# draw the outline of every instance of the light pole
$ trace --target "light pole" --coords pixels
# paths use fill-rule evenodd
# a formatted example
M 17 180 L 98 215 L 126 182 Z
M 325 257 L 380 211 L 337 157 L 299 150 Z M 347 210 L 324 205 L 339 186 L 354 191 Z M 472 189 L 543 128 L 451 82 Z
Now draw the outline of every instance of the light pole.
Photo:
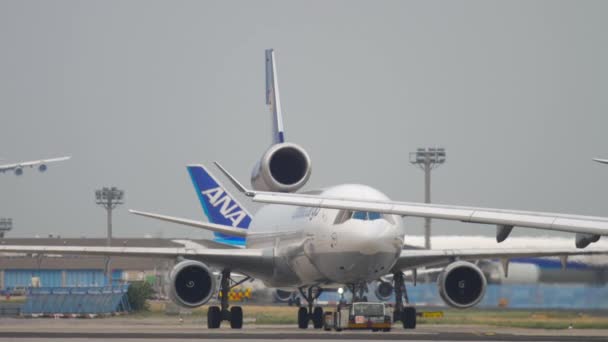
M 11 230 L 12 230 L 13 224 L 13 222 L 11 218 L 0 218 L 0 238 L 4 238 L 5 233 Z
M 410 163 L 417 166 L 425 172 L 425 203 L 431 203 L 431 170 L 444 163 L 446 159 L 446 153 L 444 148 L 418 148 L 415 152 L 411 152 L 409 156 Z M 431 246 L 430 238 L 431 230 L 431 218 L 425 218 L 425 248 L 430 250 Z
M 105 208 L 107 212 L 107 240 L 106 244 L 108 247 L 111 246 L 112 234 L 112 210 L 118 206 L 118 205 L 123 204 L 124 191 L 120 190 L 115 187 L 107 188 L 109 187 L 104 187 L 100 190 L 95 190 L 96 204 L 97 204 Z M 106 257 L 105 266 L 105 270 L 106 276 L 108 280 L 109 285 L 111 285 L 110 257 Z

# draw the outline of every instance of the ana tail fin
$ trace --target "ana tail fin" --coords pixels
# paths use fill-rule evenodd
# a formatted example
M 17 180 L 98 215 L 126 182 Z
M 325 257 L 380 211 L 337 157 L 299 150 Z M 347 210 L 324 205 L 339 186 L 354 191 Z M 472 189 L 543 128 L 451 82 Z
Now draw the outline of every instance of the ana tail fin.
M 272 135 L 273 133 L 272 144 L 284 143 L 285 139 L 282 116 L 277 74 L 273 48 L 265 50 L 266 70 L 266 103 L 269 107 L 272 117 Z
M 204 212 L 209 222 L 222 225 L 245 229 L 249 228 L 252 218 L 246 209 L 239 203 L 234 198 L 214 176 L 202 165 L 188 165 L 187 168 L 196 192 Z M 218 242 L 227 243 L 235 245 L 245 245 L 245 238 L 216 232 L 214 240 Z

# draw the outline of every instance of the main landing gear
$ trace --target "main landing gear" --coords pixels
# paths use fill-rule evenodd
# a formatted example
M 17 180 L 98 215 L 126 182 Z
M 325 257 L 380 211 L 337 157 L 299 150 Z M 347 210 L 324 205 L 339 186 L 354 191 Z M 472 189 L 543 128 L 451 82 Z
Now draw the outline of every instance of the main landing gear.
M 405 303 L 409 304 L 409 299 L 407 294 L 407 290 L 404 282 L 403 273 L 399 271 L 393 274 L 393 278 L 395 295 L 395 307 L 393 313 L 393 322 L 401 321 L 404 329 L 416 329 L 416 320 L 417 316 L 415 307 L 411 306 L 404 305 L 404 300 L 405 298 Z
M 314 301 L 319 297 L 322 292 L 322 289 L 318 287 L 308 287 L 306 295 L 303 288 L 300 288 L 299 291 L 302 297 L 307 301 L 308 307 L 300 307 L 298 311 L 298 327 L 301 329 L 307 329 L 308 327 L 309 321 L 312 321 L 314 329 L 321 329 L 323 326 L 323 309 L 320 307 L 314 307 Z
M 367 302 L 368 298 L 366 294 L 368 293 L 368 288 L 367 283 L 361 283 L 357 284 L 352 284 L 346 285 L 349 287 L 352 294 L 352 302 Z
M 221 275 L 220 288 L 220 307 L 214 306 L 209 307 L 207 317 L 207 325 L 209 329 L 215 329 L 220 327 L 222 321 L 229 321 L 231 329 L 241 329 L 243 321 L 243 312 L 241 306 L 234 306 L 229 309 L 229 292 L 233 287 L 237 286 L 250 279 L 249 276 L 238 282 L 233 281 L 230 277 L 230 270 L 223 270 Z

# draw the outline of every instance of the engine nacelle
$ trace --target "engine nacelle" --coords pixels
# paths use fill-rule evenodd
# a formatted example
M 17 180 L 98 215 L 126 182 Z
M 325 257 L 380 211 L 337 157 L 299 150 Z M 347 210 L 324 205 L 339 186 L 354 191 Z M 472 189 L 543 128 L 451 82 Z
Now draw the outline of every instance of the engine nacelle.
M 583 233 L 576 233 L 575 240 L 575 244 L 577 248 L 585 248 L 590 244 L 599 241 L 600 237 L 600 235 L 589 234 Z
M 175 265 L 171 272 L 170 277 L 171 284 L 170 295 L 174 302 L 186 308 L 195 308 L 207 303 L 216 291 L 217 279 L 205 264 L 201 262 L 193 260 L 184 260 Z
M 440 295 L 446 304 L 452 307 L 464 309 L 471 307 L 479 303 L 485 294 L 487 282 L 483 273 L 480 268 L 470 262 L 462 261 L 457 261 L 448 265 L 441 273 L 438 278 L 438 286 Z
M 390 283 L 383 281 L 378 281 L 374 292 L 376 297 L 382 301 L 388 301 L 392 295 L 393 293 L 393 287 Z
M 286 303 L 291 299 L 293 295 L 293 291 L 287 291 L 279 289 L 276 289 L 273 293 L 273 297 L 275 301 L 275 302 Z
M 265 152 L 261 159 L 253 169 L 251 180 L 252 187 L 256 190 L 263 191 L 290 192 L 295 192 L 307 183 L 311 173 L 311 161 L 309 156 L 303 148 L 293 143 L 281 143 L 272 146 Z
M 41 172 L 45 172 L 48 168 L 46 164 L 40 164 L 38 168 L 39 171 Z
M 23 174 L 23 169 L 20 167 L 18 167 L 14 169 L 14 171 L 15 175 L 20 176 Z

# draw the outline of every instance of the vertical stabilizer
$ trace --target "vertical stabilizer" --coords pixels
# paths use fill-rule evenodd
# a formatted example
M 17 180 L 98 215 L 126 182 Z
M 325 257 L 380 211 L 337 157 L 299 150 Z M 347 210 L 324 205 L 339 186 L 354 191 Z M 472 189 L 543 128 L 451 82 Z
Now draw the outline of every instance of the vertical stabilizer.
M 201 205 L 206 216 L 209 222 L 237 228 L 248 229 L 251 222 L 251 216 L 243 206 L 239 203 L 234 198 L 214 176 L 202 165 L 189 165 L 187 168 Z M 245 245 L 245 238 L 214 232 L 214 241 L 236 245 Z
M 272 144 L 284 143 L 285 139 L 281 107 L 276 67 L 276 63 L 274 57 L 274 50 L 272 49 L 265 50 L 266 70 L 266 103 L 269 107 L 272 117 Z

